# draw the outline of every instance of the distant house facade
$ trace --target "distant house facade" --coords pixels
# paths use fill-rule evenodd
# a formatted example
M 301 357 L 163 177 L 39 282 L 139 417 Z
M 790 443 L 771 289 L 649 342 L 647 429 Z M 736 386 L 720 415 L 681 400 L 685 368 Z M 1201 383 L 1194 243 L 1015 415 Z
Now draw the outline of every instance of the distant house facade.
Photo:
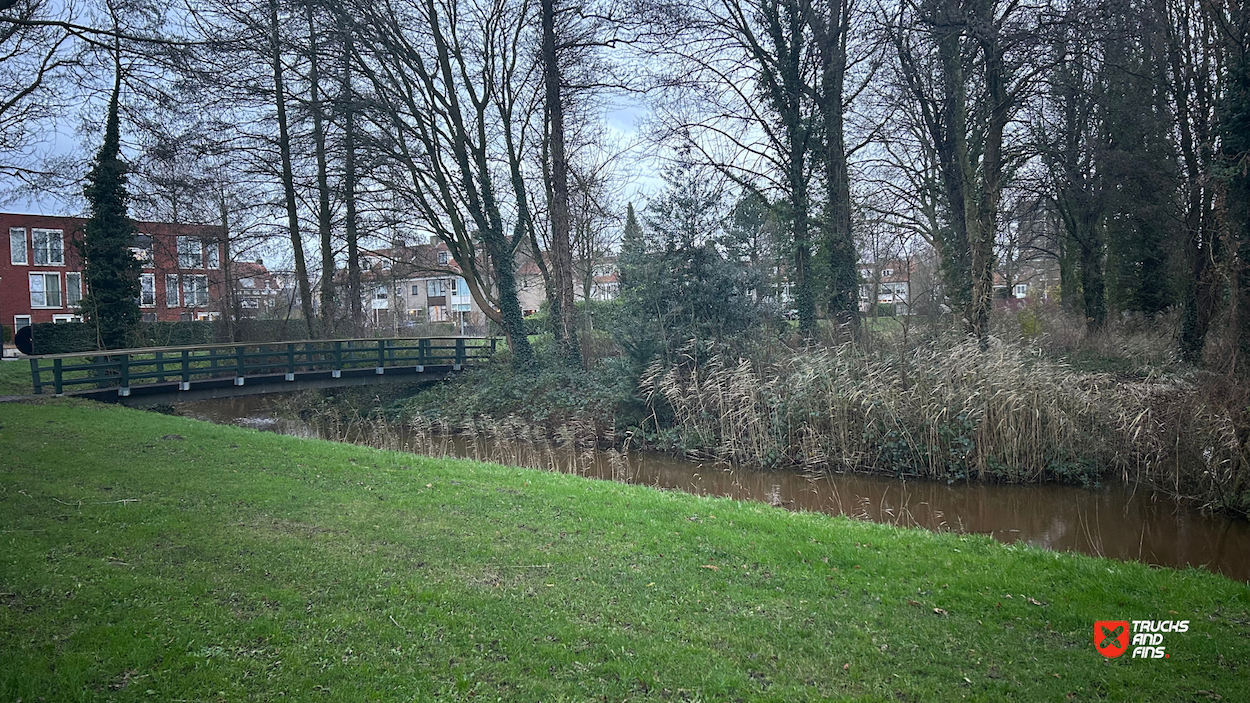
M 910 314 L 911 288 L 911 277 L 914 267 L 913 262 L 906 260 L 876 262 L 860 262 L 857 267 L 860 278 L 859 307 L 862 314 L 872 314 L 875 305 L 891 305 L 895 314 L 903 315 Z
M 293 274 L 268 270 L 262 260 L 250 261 L 237 261 L 232 264 L 231 276 L 237 313 L 240 319 L 261 319 L 288 318 L 300 312 L 299 300 Z
M 605 301 L 615 299 L 620 291 L 620 277 L 615 256 L 610 256 L 598 261 L 574 261 L 574 300 L 592 300 Z M 538 312 L 546 301 L 546 291 L 541 271 L 531 256 L 526 255 L 521 258 L 517 276 L 518 297 L 524 314 L 528 316 Z
M 79 248 L 87 220 L 80 218 L 0 213 L 0 231 L 7 233 L 7 255 L 0 255 L 0 319 L 14 330 L 36 323 L 81 321 L 80 302 L 87 291 Z M 224 242 L 218 227 L 135 221 L 137 233 L 131 252 L 142 264 L 138 304 L 144 321 L 212 320 L 222 317 Z
M 363 308 L 372 327 L 391 328 L 400 333 L 405 329 L 428 323 L 452 323 L 465 332 L 483 332 L 487 322 L 486 314 L 471 294 L 467 281 L 460 274 L 460 268 L 442 241 L 424 244 L 411 244 L 396 242 L 391 248 L 361 251 Z

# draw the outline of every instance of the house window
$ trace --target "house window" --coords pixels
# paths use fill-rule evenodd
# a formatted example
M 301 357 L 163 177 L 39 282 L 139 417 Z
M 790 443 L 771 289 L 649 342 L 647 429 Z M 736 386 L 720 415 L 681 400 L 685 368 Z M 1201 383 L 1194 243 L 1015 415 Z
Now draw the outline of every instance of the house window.
M 452 307 L 454 312 L 471 312 L 471 303 L 455 303 Z
M 882 276 L 891 276 L 894 274 L 894 270 L 891 268 L 884 268 L 886 269 L 882 269 Z
M 182 275 L 183 288 L 182 286 L 184 306 L 189 307 L 199 307 L 207 305 L 208 301 L 207 275 Z
M 449 252 L 445 251 L 439 251 L 437 256 L 438 264 L 441 265 L 447 265 L 450 259 Z
M 141 315 L 141 321 L 145 323 L 153 323 L 158 321 L 158 315 L 154 312 L 143 312 Z
M 37 265 L 64 265 L 63 237 L 61 230 L 39 229 L 32 229 L 33 253 L 33 263 Z
M 62 307 L 60 280 L 60 273 L 34 273 L 29 275 L 29 285 L 31 308 L 58 308 Z
M 468 295 L 467 281 L 466 283 L 463 278 L 457 278 L 450 281 L 451 287 L 451 295 L 456 296 Z
M 241 287 L 246 288 L 255 288 L 255 279 L 248 277 L 250 278 L 242 278 L 239 282 Z
M 210 243 L 205 247 L 207 260 L 207 268 L 212 269 L 218 269 L 220 266 L 220 253 L 218 245 L 215 243 Z
M 77 322 L 82 322 L 82 316 L 80 315 L 66 314 L 52 315 L 52 322 L 55 324 L 61 324 Z
M 11 228 L 9 232 L 10 242 L 11 263 L 15 265 L 24 265 L 28 263 L 28 258 L 26 234 L 24 228 Z
M 178 262 L 179 268 L 188 269 L 199 268 L 203 267 L 202 245 L 199 238 L 179 236 L 177 239 L 177 246 Z
M 153 262 L 153 241 L 151 235 L 137 234 L 134 240 L 134 246 L 130 247 L 129 250 L 136 260 L 141 262 L 146 267 L 150 267 Z
M 19 315 L 14 317 L 14 332 L 25 327 L 31 326 L 31 316 L 27 315 Z
M 419 286 L 415 285 L 414 284 L 411 288 L 411 295 L 414 296 L 418 296 L 419 294 Z
M 1027 296 L 1028 288 L 1028 284 L 1017 284 L 1014 288 L 1014 296 L 1017 298 L 1023 298 Z
M 141 289 L 138 303 L 140 307 L 151 307 L 155 306 L 155 278 L 154 274 L 140 274 L 140 287 Z
M 427 296 L 434 297 L 445 295 L 444 288 L 444 282 L 439 279 L 432 279 L 427 281 Z
M 380 288 L 375 291 L 375 300 L 388 300 L 388 291 L 384 288 Z
M 81 302 L 83 293 L 82 284 L 82 274 L 79 272 L 66 272 L 66 302 L 68 307 L 77 307 Z
M 179 277 L 175 274 L 166 274 L 165 280 L 166 300 L 166 304 L 167 308 L 173 308 L 180 307 L 179 282 Z
M 252 298 L 245 298 L 240 301 L 240 308 L 245 309 L 254 310 L 259 309 L 259 300 Z

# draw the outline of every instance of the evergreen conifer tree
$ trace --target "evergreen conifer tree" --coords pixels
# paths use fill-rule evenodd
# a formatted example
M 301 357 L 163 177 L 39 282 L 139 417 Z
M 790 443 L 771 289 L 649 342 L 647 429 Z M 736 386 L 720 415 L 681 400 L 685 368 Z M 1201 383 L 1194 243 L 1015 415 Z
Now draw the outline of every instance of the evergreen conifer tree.
M 125 346 L 140 317 L 137 301 L 140 291 L 141 266 L 129 249 L 134 244 L 135 232 L 133 224 L 127 215 L 126 166 L 120 158 L 119 118 L 120 67 L 118 63 L 109 105 L 103 144 L 87 177 L 84 193 L 89 204 L 90 214 L 80 247 L 85 263 L 85 277 L 88 289 L 81 302 L 82 309 L 88 320 L 96 329 L 98 342 L 102 348 L 120 348 Z

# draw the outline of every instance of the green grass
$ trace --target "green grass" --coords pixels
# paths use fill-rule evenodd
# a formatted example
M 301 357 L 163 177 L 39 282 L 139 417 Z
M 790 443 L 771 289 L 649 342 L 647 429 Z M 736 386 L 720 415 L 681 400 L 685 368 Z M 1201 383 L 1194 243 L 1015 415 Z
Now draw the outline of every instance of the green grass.
M 26 358 L 0 361 L 0 396 L 7 395 L 28 395 L 33 392 L 30 365 Z
M 386 701 L 441 700 L 814 700 L 828 698 L 923 701 L 972 700 L 1246 700 L 1250 691 L 1250 587 L 1205 572 L 1168 570 L 996 543 L 985 537 L 930 533 L 520 469 L 444 460 L 292 438 L 78 401 L 0 405 L 0 700 Z M 1091 645 L 1095 619 L 1190 619 L 1190 632 L 1166 637 L 1169 660 L 1104 660 Z

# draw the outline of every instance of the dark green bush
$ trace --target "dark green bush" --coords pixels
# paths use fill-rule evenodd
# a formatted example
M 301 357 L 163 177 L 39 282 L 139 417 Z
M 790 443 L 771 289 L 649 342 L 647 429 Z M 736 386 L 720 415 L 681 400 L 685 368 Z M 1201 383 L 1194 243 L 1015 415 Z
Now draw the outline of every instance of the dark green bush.
M 32 334 L 33 350 L 35 354 L 53 354 L 91 351 L 98 348 L 95 327 L 84 323 L 37 323 L 32 326 Z

